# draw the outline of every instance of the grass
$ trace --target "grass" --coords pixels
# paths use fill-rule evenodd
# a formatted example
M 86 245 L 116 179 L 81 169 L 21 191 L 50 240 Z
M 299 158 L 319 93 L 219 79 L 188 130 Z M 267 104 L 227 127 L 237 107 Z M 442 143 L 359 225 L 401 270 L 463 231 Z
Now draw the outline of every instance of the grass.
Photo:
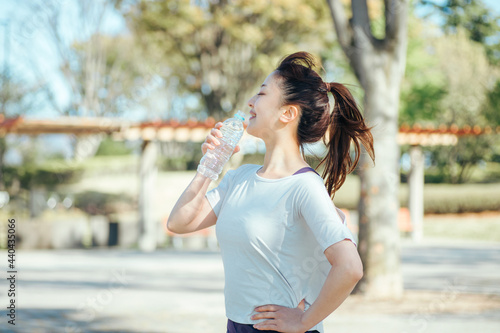
M 500 183 L 493 183 L 489 184 L 424 184 L 424 209 L 426 214 L 435 213 L 454 213 L 471 212 L 494 211 L 500 211 Z M 335 194 L 334 203 L 339 207 L 349 209 L 357 209 L 357 205 L 359 198 L 360 181 L 358 177 L 349 175 L 341 189 Z M 401 207 L 407 207 L 409 189 L 407 184 L 400 184 L 399 193 L 399 203 Z
M 85 169 L 86 175 L 93 174 L 108 174 L 128 172 L 138 172 L 139 164 L 140 157 L 133 155 L 121 155 L 119 156 L 96 156 L 81 162 L 82 167 Z
M 443 238 L 461 240 L 474 240 L 500 242 L 500 212 L 494 213 L 470 214 L 448 214 L 444 215 L 430 214 L 425 216 L 424 221 L 424 237 L 435 238 Z

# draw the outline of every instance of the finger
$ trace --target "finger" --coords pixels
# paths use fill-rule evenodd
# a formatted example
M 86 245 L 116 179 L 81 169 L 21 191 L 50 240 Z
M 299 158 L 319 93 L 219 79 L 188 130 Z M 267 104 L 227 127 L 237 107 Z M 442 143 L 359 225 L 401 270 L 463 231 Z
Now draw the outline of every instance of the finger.
M 223 135 L 223 134 L 220 130 L 213 128 L 215 129 L 212 129 L 210 133 L 212 136 L 221 138 Z
M 276 313 L 274 312 L 263 312 L 256 314 L 251 317 L 252 320 L 267 319 L 275 319 Z
M 243 122 L 243 124 L 245 130 L 248 126 L 248 124 L 249 120 L 248 119 Z
M 271 321 L 268 320 L 258 324 L 253 325 L 253 327 L 259 330 L 277 330 L 278 328 L 278 326 Z
M 214 128 L 219 129 L 223 126 L 223 122 L 217 122 L 214 127 Z
M 214 148 L 216 147 L 210 144 L 205 142 L 205 143 L 202 144 L 202 153 L 205 154 L 208 149 L 212 150 L 216 149 Z
M 279 307 L 273 304 L 267 304 L 269 305 L 265 305 L 257 307 L 253 310 L 260 312 L 261 311 L 277 311 Z
M 239 146 L 240 145 L 237 145 L 234 150 L 233 154 L 239 152 L 241 150 Z
M 220 145 L 220 141 L 212 135 L 210 133 L 207 137 L 206 142 L 209 143 L 216 145 Z

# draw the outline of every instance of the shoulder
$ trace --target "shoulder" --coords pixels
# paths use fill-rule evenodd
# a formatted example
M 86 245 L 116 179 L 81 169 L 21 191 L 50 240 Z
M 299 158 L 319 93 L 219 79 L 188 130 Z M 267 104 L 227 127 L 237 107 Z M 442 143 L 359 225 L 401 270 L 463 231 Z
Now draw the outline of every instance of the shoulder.
M 311 191 L 315 192 L 319 190 L 320 191 L 326 191 L 326 188 L 322 177 L 315 173 L 311 172 L 306 172 L 308 173 L 301 174 L 301 176 L 297 178 L 297 189 L 300 191 L 304 191 L 308 192 Z
M 304 175 L 301 179 L 297 181 L 295 189 L 295 196 L 297 203 L 299 206 L 304 204 L 309 205 L 325 205 L 333 202 L 321 177 L 313 173 L 309 173 L 308 175 Z

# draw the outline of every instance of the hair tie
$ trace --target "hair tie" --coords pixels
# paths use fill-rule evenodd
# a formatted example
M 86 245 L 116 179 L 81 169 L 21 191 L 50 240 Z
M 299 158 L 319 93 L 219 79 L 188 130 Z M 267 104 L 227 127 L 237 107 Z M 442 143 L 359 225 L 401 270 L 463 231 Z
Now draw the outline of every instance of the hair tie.
M 324 87 L 322 87 L 318 88 L 318 91 L 324 94 L 327 94 L 330 90 L 330 83 L 326 82 L 322 82 L 324 83 Z

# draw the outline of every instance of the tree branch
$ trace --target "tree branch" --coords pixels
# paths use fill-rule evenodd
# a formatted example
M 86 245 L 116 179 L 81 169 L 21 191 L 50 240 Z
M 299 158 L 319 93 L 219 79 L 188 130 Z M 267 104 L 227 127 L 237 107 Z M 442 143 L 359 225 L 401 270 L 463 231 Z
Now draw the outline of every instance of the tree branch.
M 352 24 L 354 29 L 361 28 L 368 38 L 369 36 L 370 40 L 373 36 L 371 31 L 370 20 L 368 12 L 367 0 L 352 0 L 352 9 L 353 13 Z
M 385 10 L 385 43 L 386 47 L 397 44 L 400 39 L 405 37 L 401 35 L 406 34 L 406 26 L 408 6 L 408 0 L 384 0 Z
M 333 19 L 339 42 L 345 53 L 348 54 L 351 46 L 353 43 L 353 35 L 352 28 L 349 23 L 344 9 L 342 3 L 338 0 L 327 0 L 331 13 Z

